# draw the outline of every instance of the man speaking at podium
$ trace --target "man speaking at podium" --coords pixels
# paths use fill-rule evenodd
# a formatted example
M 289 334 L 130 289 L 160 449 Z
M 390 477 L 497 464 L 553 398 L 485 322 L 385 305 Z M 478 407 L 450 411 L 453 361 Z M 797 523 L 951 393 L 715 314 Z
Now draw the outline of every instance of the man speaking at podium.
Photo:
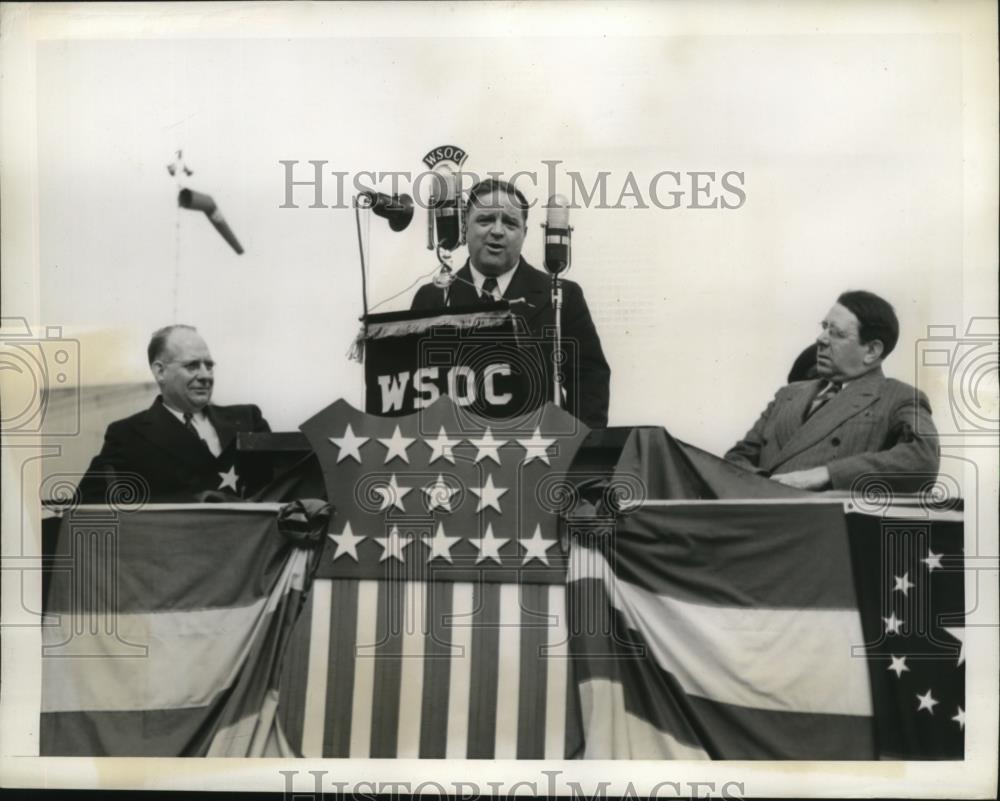
M 503 299 L 511 302 L 512 311 L 521 317 L 532 337 L 539 340 L 555 327 L 555 315 L 551 299 L 551 278 L 529 264 L 520 256 L 527 230 L 528 201 L 511 183 L 489 178 L 477 184 L 470 191 L 465 214 L 466 235 L 469 257 L 446 292 L 434 284 L 423 285 L 416 293 L 411 308 L 415 311 L 430 311 L 445 307 L 461 307 Z M 565 409 L 592 428 L 606 428 L 608 416 L 610 370 L 581 288 L 574 282 L 562 280 L 563 298 L 561 318 L 564 351 L 569 355 L 564 373 Z M 544 350 L 547 355 L 544 367 L 548 382 L 538 390 L 540 404 L 551 397 L 552 375 L 551 344 Z

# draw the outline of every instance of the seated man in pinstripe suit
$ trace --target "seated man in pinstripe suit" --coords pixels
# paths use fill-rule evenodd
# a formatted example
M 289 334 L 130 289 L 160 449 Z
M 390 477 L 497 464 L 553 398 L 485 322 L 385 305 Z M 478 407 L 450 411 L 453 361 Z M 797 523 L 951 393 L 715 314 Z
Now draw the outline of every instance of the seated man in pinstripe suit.
M 891 304 L 866 290 L 842 293 L 825 318 L 817 342 L 817 379 L 791 383 L 781 389 L 748 433 L 724 456 L 727 460 L 786 485 L 806 490 L 849 489 L 864 475 L 883 476 L 889 486 L 898 491 L 914 491 L 938 473 L 939 449 L 928 400 L 922 391 L 884 375 L 881 366 L 898 341 L 899 325 Z

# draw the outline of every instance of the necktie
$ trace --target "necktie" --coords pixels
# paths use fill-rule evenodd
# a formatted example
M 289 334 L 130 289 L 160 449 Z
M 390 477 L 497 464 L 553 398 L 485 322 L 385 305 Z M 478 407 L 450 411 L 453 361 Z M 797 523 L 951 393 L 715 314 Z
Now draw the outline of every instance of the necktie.
M 483 283 L 480 295 L 480 303 L 493 303 L 496 299 L 494 294 L 498 288 L 498 283 L 496 277 L 487 277 Z
M 841 385 L 829 382 L 828 381 L 826 384 L 815 397 L 812 401 L 807 411 L 805 419 L 808 419 L 833 398 L 841 389 Z
M 190 413 L 184 413 L 183 415 L 185 427 L 198 439 L 201 444 L 208 448 L 208 444 L 201 436 L 193 422 L 193 415 Z

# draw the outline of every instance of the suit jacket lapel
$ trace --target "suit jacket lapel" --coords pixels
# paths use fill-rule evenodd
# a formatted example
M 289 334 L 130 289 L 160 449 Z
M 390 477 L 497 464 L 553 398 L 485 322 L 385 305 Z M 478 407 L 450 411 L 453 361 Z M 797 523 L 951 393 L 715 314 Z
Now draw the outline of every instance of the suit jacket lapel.
M 157 399 L 136 426 L 139 433 L 156 446 L 172 454 L 178 459 L 194 464 L 208 460 L 214 461 L 214 457 L 205 445 L 164 407 L 161 398 Z
M 479 301 L 475 288 L 471 270 L 467 261 L 463 267 L 456 272 L 456 280 L 450 285 L 448 293 L 448 306 L 455 307 L 473 305 Z
M 776 458 L 777 463 L 784 462 L 821 441 L 850 419 L 878 400 L 884 377 L 881 370 L 877 369 L 851 382 L 800 426 L 782 448 Z M 801 420 L 815 393 L 804 392 L 802 398 L 798 398 L 796 403 L 790 404 L 787 413 L 788 423 L 794 424 L 794 420 Z
M 796 435 L 801 431 L 805 414 L 812 400 L 816 395 L 823 380 L 813 380 L 796 388 L 796 393 L 786 405 L 785 411 L 776 423 L 776 435 L 779 446 L 783 449 L 792 443 Z
M 544 276 L 539 276 L 529 264 L 522 258 L 517 266 L 503 298 L 512 303 L 512 311 L 522 317 L 527 321 L 531 321 L 550 305 L 549 288 Z M 516 303 L 521 299 L 526 303 Z
M 236 425 L 227 417 L 223 414 L 219 408 L 211 405 L 205 410 L 218 435 L 220 444 L 220 454 L 225 451 L 235 438 L 238 430 Z

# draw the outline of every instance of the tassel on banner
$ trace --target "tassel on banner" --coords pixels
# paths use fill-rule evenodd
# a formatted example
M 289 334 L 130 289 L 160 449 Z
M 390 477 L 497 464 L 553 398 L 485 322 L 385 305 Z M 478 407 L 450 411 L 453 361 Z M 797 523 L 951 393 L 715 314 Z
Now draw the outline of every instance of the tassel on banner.
M 379 315 L 372 316 L 369 322 L 362 324 L 347 353 L 349 359 L 362 363 L 364 359 L 365 341 L 387 338 L 408 336 L 425 333 L 439 327 L 452 327 L 467 331 L 481 330 L 503 326 L 512 319 L 512 312 L 507 308 L 488 311 L 479 311 L 462 314 L 438 314 L 428 317 L 420 317 L 416 319 L 377 319 Z
M 347 353 L 347 358 L 362 364 L 364 360 L 365 342 L 367 338 L 366 331 L 366 327 L 363 323 Z

